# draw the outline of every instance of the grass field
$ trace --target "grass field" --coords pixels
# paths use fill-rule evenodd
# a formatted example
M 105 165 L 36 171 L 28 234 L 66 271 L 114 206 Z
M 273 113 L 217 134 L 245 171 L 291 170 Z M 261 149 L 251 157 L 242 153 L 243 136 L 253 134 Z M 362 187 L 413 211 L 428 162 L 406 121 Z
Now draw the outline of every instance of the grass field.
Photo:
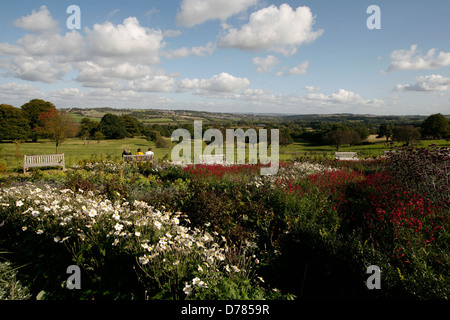
M 81 161 L 86 160 L 96 161 L 101 160 L 121 160 L 121 155 L 124 148 L 128 149 L 134 154 L 139 147 L 144 151 L 151 147 L 155 152 L 155 158 L 161 160 L 165 158 L 170 160 L 171 152 L 171 147 L 163 148 L 156 148 L 155 143 L 142 138 L 126 138 L 128 139 L 116 140 L 85 141 L 78 139 L 67 139 L 59 148 L 59 153 L 64 153 L 66 160 L 66 166 L 70 167 L 77 164 Z M 54 143 L 47 140 L 41 140 L 36 143 L 27 142 L 19 143 L 4 143 L 0 144 L 0 165 L 5 166 L 8 171 L 14 171 L 22 169 L 23 155 L 32 155 L 55 154 L 56 150 Z M 321 146 L 313 145 L 306 141 L 304 142 L 297 142 L 284 146 L 280 146 L 279 152 L 279 157 L 280 161 L 285 161 L 294 160 L 301 157 L 308 156 L 316 158 L 326 158 L 330 159 L 334 158 L 335 147 L 331 146 Z M 369 141 L 365 144 L 352 146 L 347 145 L 340 148 L 339 151 L 356 151 L 361 158 L 370 158 L 382 155 L 383 151 L 391 149 L 385 143 L 383 139 L 376 139 L 370 136 Z M 434 143 L 438 146 L 450 147 L 450 142 L 443 140 L 422 140 L 415 146 L 427 146 Z M 177 145 L 172 142 L 172 146 Z M 395 144 L 399 146 L 402 144 Z

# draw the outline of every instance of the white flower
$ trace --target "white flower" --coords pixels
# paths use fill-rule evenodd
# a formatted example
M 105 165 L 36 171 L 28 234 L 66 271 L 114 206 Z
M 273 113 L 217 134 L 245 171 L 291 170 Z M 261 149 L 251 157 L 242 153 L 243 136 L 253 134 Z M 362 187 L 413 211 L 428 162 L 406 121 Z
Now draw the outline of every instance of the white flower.
M 228 273 L 229 272 L 231 271 L 228 264 L 227 266 L 226 264 L 225 269 Z
M 198 285 L 200 281 L 200 278 L 196 277 L 193 279 L 192 280 L 192 284 L 194 285 Z
M 136 237 L 140 237 L 141 235 L 141 233 L 137 231 L 136 230 L 135 235 Z
M 38 229 L 36 233 L 38 234 L 42 234 L 43 232 L 43 230 L 42 229 Z
M 57 236 L 55 237 L 54 238 L 54 242 L 60 242 L 61 240 L 62 239 L 58 236 Z
M 183 292 L 187 295 L 191 293 L 192 291 L 192 287 L 186 283 L 185 287 L 183 288 Z
M 203 268 L 199 265 L 198 267 L 198 271 L 201 272 L 203 272 Z
M 234 272 L 240 272 L 240 269 L 238 268 L 234 265 L 233 264 L 232 268 Z
M 154 223 L 155 227 L 159 230 L 160 229 L 162 225 L 159 221 L 155 221 Z
M 174 267 L 175 266 L 179 264 L 181 262 L 178 260 L 174 262 L 173 263 Z
M 116 223 L 116 225 L 114 227 L 116 231 L 121 231 L 123 229 L 123 225 L 118 223 Z
M 24 225 L 22 228 L 22 231 L 26 231 L 27 229 L 26 225 L 25 227 Z
M 198 284 L 199 287 L 202 288 L 208 288 L 206 283 L 202 281 L 201 280 Z
M 17 202 L 16 200 L 16 205 L 17 207 L 21 207 L 23 204 L 24 203 L 20 200 L 18 200 Z
M 139 257 L 139 262 L 143 265 L 147 264 L 149 261 L 148 257 L 146 256 L 142 256 L 144 257 Z

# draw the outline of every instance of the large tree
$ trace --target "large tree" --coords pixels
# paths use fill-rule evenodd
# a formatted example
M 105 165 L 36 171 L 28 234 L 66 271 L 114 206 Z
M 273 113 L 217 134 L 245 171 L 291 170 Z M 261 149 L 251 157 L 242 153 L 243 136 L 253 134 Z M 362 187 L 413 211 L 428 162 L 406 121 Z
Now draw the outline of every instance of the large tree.
M 379 126 L 378 130 L 377 134 L 378 132 L 377 138 L 381 138 L 384 137 L 386 138 L 386 142 L 388 142 L 390 138 L 392 138 L 394 126 L 392 124 L 388 123 L 384 123 Z
M 42 124 L 40 132 L 54 141 L 56 146 L 56 154 L 59 150 L 59 147 L 67 138 L 71 137 L 75 137 L 78 131 L 78 125 L 72 118 L 70 114 L 65 112 L 54 109 L 51 109 L 46 112 L 42 113 L 39 118 Z
M 21 106 L 21 108 L 27 115 L 32 132 L 33 130 L 31 137 L 34 142 L 36 142 L 38 138 L 41 138 L 42 129 L 43 125 L 42 121 L 40 119 L 40 115 L 51 110 L 57 110 L 54 104 L 50 102 L 38 99 L 34 99 Z
M 30 137 L 31 132 L 28 119 L 26 116 L 25 112 L 18 108 L 16 108 L 10 105 L 2 104 L 0 106 L 0 140 L 24 140 Z
M 135 118 L 131 116 L 127 115 L 123 115 L 119 117 L 122 123 L 124 124 L 129 137 L 132 137 L 137 136 L 142 134 L 143 128 L 142 124 Z
M 450 136 L 450 125 L 448 119 L 440 113 L 437 114 L 433 114 L 426 118 L 422 124 L 422 132 L 424 136 L 428 136 L 437 139 L 439 139 Z
M 78 137 L 85 139 L 94 139 L 95 134 L 98 128 L 99 123 L 91 120 L 92 119 L 87 118 L 83 118 L 80 123 L 79 131 L 78 133 Z
M 393 140 L 400 142 L 405 142 L 408 146 L 412 144 L 414 142 L 419 140 L 421 136 L 420 132 L 418 129 L 411 125 L 408 125 L 404 126 L 397 126 L 393 128 Z
M 118 116 L 111 114 L 105 114 L 102 118 L 99 124 L 98 129 L 101 133 L 103 133 L 106 139 L 124 139 L 127 135 L 127 131 L 125 126 Z

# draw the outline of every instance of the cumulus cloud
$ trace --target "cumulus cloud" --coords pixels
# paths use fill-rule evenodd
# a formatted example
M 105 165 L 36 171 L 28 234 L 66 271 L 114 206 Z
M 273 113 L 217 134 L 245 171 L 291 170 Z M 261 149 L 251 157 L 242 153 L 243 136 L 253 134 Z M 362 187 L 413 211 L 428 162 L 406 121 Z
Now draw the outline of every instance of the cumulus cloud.
M 255 65 L 259 67 L 255 70 L 260 74 L 272 71 L 273 67 L 279 64 L 280 60 L 276 57 L 272 55 L 268 55 L 268 56 L 264 58 L 258 57 L 253 58 L 252 61 L 254 65 Z
M 175 81 L 174 78 L 164 75 L 159 75 L 155 76 L 148 76 L 138 81 L 134 80 L 129 82 L 127 89 L 128 89 L 140 92 L 169 92 L 173 90 L 174 85 Z
M 234 15 L 239 13 L 256 4 L 259 0 L 182 0 L 181 7 L 176 17 L 177 24 L 187 27 L 192 27 L 210 20 L 214 20 L 218 19 L 223 21 Z
M 215 50 L 215 46 L 211 41 L 204 46 L 198 46 L 190 48 L 186 47 L 183 47 L 178 49 L 168 50 L 161 53 L 164 57 L 171 59 L 180 58 L 184 58 L 189 56 L 194 55 L 201 57 L 205 57 L 205 56 L 213 54 Z
M 250 50 L 254 51 L 261 50 L 268 50 L 280 53 L 284 55 L 291 55 L 296 53 L 299 46 L 306 43 L 310 43 L 316 40 L 323 32 L 323 30 L 314 31 L 313 27 L 315 20 L 309 7 L 298 7 L 295 11 L 287 4 L 282 4 L 279 8 L 274 5 L 260 10 L 251 14 L 249 22 L 238 30 L 235 28 L 228 28 L 225 33 L 219 40 L 219 46 L 226 48 L 235 48 L 243 50 Z
M 223 72 L 208 79 L 185 79 L 181 80 L 178 84 L 178 90 L 182 92 L 187 91 L 193 90 L 194 94 L 205 95 L 224 95 L 238 92 L 246 88 L 250 85 L 250 81 L 246 78 L 241 78 L 235 77 L 227 73 Z
M 305 90 L 308 92 L 314 92 L 322 90 L 319 88 L 321 87 L 309 86 L 305 86 L 304 89 Z
M 156 64 L 159 62 L 159 52 L 162 47 L 163 33 L 159 30 L 142 27 L 139 23 L 138 18 L 131 17 L 124 20 L 122 24 L 116 26 L 109 22 L 94 25 L 92 30 L 85 28 L 90 53 L 95 56 L 110 58 L 124 58 L 136 60 L 147 63 Z
M 61 35 L 59 30 L 55 29 L 56 24 L 45 6 L 38 12 L 33 11 L 31 15 L 17 20 L 15 24 L 32 32 L 17 40 L 16 44 L 0 43 L 0 69 L 4 70 L 3 76 L 14 77 L 24 80 L 51 83 L 67 79 L 66 76 L 73 72 L 74 80 L 80 82 L 84 87 L 122 89 L 125 81 L 136 81 L 141 80 L 148 85 L 148 78 L 162 73 L 156 71 L 155 66 L 160 62 L 161 50 L 165 44 L 163 40 L 164 36 L 161 31 L 141 26 L 137 18 L 131 17 L 124 20 L 122 24 L 114 25 L 109 22 L 94 25 L 92 29 L 85 27 L 85 37 L 76 29 Z M 203 54 L 201 48 L 193 48 L 192 52 L 199 55 Z M 33 29 L 32 24 L 40 22 L 40 29 Z M 167 86 L 158 86 L 166 91 Z M 144 86 L 139 89 L 144 91 Z
M 38 11 L 32 9 L 32 14 L 25 16 L 15 20 L 14 25 L 21 28 L 31 32 L 39 34 L 56 31 L 58 30 L 58 22 L 52 18 L 49 11 L 45 5 L 42 5 Z
M 383 100 L 375 99 L 371 100 L 362 98 L 363 97 L 356 93 L 342 89 L 341 89 L 336 92 L 328 95 L 322 94 L 310 94 L 306 95 L 306 99 L 309 100 L 321 102 L 326 103 L 338 104 L 359 105 L 365 105 L 380 106 L 384 104 Z
M 420 92 L 439 92 L 446 91 L 450 89 L 450 77 L 445 77 L 441 75 L 430 75 L 426 76 L 421 76 L 416 78 L 416 84 L 401 84 L 397 85 L 394 89 L 396 91 L 400 91 L 407 92 L 411 91 Z
M 403 70 L 419 70 L 434 69 L 443 67 L 450 66 L 450 52 L 444 52 L 442 51 L 438 53 L 435 48 L 430 49 L 425 55 L 423 55 L 417 52 L 418 45 L 412 45 L 409 50 L 397 50 L 393 51 L 390 55 L 391 63 L 387 71 L 388 72 Z
M 291 76 L 295 75 L 306 74 L 309 66 L 309 61 L 305 61 L 292 68 L 288 69 L 287 67 L 283 67 L 280 71 L 276 73 L 276 76 L 280 76 L 287 75 Z M 286 71 L 284 70 L 289 69 Z

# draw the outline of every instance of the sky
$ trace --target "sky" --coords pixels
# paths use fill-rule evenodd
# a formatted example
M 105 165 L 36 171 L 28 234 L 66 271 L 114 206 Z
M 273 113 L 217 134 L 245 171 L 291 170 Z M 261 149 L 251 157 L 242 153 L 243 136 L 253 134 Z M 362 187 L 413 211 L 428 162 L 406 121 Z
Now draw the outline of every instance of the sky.
M 65 0 L 24 0 L 3 2 L 0 7 L 0 103 L 19 107 L 33 98 L 50 101 L 60 108 L 108 107 L 115 108 L 187 110 L 226 112 L 301 114 L 320 114 L 343 113 L 383 115 L 428 115 L 436 113 L 450 114 L 450 0 L 332 0 L 295 0 L 283 1 L 261 0 L 111 0 L 107 1 Z

